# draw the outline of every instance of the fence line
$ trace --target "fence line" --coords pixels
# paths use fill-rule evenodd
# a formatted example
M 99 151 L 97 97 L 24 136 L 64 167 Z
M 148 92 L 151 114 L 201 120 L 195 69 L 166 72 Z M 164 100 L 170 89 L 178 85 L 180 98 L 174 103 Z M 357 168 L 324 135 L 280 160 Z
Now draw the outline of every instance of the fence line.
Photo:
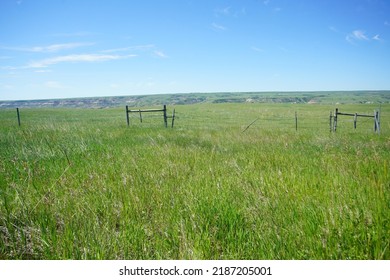
M 337 115 L 334 111 L 330 111 L 329 115 L 322 111 L 298 111 L 288 110 L 285 115 L 282 111 L 265 110 L 267 111 L 259 110 L 248 112 L 244 110 L 233 111 L 227 110 L 222 110 L 212 111 L 209 115 L 208 111 L 190 110 L 185 110 L 181 116 L 187 128 L 204 128 L 221 129 L 229 127 L 238 127 L 242 132 L 253 127 L 266 129 L 289 130 L 320 130 L 333 132 L 337 129 L 350 126 L 349 123 L 355 128 L 364 128 L 367 132 L 370 124 L 374 119 L 374 131 L 379 133 L 381 129 L 380 111 L 376 109 L 372 115 L 366 112 L 362 113 L 341 112 L 336 107 Z M 176 116 L 175 109 L 168 117 L 167 106 L 156 109 L 131 109 L 126 105 L 126 111 L 127 125 L 130 126 L 130 123 L 134 123 L 136 118 L 142 123 L 150 118 L 163 118 L 165 127 L 168 127 L 168 119 L 172 119 L 170 125 L 173 128 Z M 20 109 L 16 107 L 17 125 L 21 127 L 22 118 L 27 120 L 26 125 L 30 123 L 31 118 L 30 114 L 25 115 Z M 65 121 L 64 116 L 58 117 L 50 111 L 49 113 L 53 121 Z M 112 117 L 109 112 L 104 114 L 101 118 L 105 120 Z M 389 114 L 385 111 L 383 116 L 388 119 Z M 388 122 L 384 122 L 385 128 L 388 128 Z M 32 115 L 36 120 L 38 115 Z M 121 117 L 116 115 L 115 119 Z M 255 123 L 251 123 L 254 119 Z
M 337 107 L 334 114 L 332 117 L 332 112 L 330 113 L 329 122 L 330 127 L 330 131 L 336 132 L 337 128 L 338 120 L 338 116 L 353 116 L 354 128 L 355 130 L 357 127 L 357 118 L 360 117 L 370 118 L 374 118 L 374 131 L 378 133 L 379 135 L 380 131 L 380 116 L 379 111 L 375 110 L 374 111 L 374 115 L 361 114 L 355 113 L 354 114 L 350 113 L 341 113 Z
M 128 105 L 126 105 L 126 113 L 127 125 L 130 126 L 130 120 L 129 113 L 137 113 L 139 114 L 139 118 L 141 123 L 143 122 L 142 113 L 148 113 L 159 112 L 163 112 L 163 116 L 165 127 L 169 126 L 168 125 L 168 118 L 171 118 L 172 120 L 171 125 L 172 129 L 174 127 L 175 113 L 175 109 L 174 109 L 171 117 L 167 115 L 167 108 L 164 104 L 162 109 L 146 109 L 140 110 L 142 109 L 134 110 L 129 110 Z

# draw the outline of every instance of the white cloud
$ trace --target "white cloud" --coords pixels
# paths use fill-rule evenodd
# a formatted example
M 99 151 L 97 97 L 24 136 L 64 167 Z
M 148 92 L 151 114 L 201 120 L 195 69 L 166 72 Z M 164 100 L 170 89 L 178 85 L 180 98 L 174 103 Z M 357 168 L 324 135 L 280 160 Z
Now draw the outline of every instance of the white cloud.
M 225 31 L 226 29 L 226 27 L 218 24 L 216 23 L 212 23 L 212 27 L 214 30 Z
M 357 39 L 362 40 L 368 40 L 367 36 L 366 36 L 364 31 L 358 30 L 356 30 L 352 32 L 353 36 Z
M 32 62 L 25 67 L 26 68 L 42 68 L 47 67 L 50 65 L 56 64 L 64 62 L 70 62 L 74 63 L 79 62 L 98 62 L 124 59 L 136 56 L 137 55 L 125 55 L 121 56 L 119 55 L 113 55 L 91 54 L 75 54 L 77 55 L 72 55 L 60 56 L 46 59 L 38 61 Z
M 346 40 L 351 43 L 353 43 L 355 41 L 368 41 L 369 39 L 366 35 L 364 31 L 360 30 L 354 30 L 346 36 Z
M 109 49 L 101 51 L 101 53 L 113 53 L 118 52 L 135 51 L 144 51 L 152 49 L 155 47 L 153 44 L 150 44 L 146 45 L 141 45 L 125 47 L 121 48 Z
M 230 9 L 231 7 L 229 6 L 227 7 L 221 8 L 216 10 L 215 13 L 216 11 L 216 16 L 218 17 L 220 15 L 226 16 L 230 15 Z
M 226 6 L 228 7 L 220 8 L 215 10 L 215 16 L 216 18 L 225 17 L 234 17 L 236 18 L 247 15 L 246 14 L 246 8 L 244 7 L 240 8 L 242 9 L 237 9 L 233 8 L 233 10 L 230 6 Z
M 56 44 L 48 46 L 45 48 L 43 48 L 43 51 L 46 52 L 55 52 L 67 49 L 72 49 L 85 46 L 90 46 L 95 44 L 93 43 L 69 43 L 65 44 Z
M 26 47 L 1 47 L 2 49 L 15 51 L 32 52 L 44 52 L 42 53 L 51 52 L 56 52 L 64 50 L 72 49 L 85 46 L 90 46 L 95 44 L 93 43 L 67 43 L 63 44 L 54 44 L 46 46 Z
M 382 41 L 382 39 L 381 39 L 379 34 L 375 35 L 372 39 L 378 41 Z
M 161 51 L 154 51 L 154 54 L 159 57 L 162 58 L 167 58 L 168 56 L 164 53 Z

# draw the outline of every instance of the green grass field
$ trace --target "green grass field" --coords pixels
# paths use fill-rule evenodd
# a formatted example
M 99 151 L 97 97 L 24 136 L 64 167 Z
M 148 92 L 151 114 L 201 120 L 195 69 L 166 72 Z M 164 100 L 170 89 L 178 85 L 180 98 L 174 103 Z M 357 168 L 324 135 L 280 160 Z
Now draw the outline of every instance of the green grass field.
M 358 119 L 357 130 L 353 129 L 353 117 L 339 117 L 338 132 L 329 132 L 329 115 L 335 105 L 232 103 L 228 104 L 202 104 L 175 106 L 178 118 L 173 129 L 164 127 L 162 117 L 145 114 L 142 125 L 134 114 L 131 119 L 131 126 L 127 128 L 124 108 L 104 109 L 21 109 L 21 127 L 17 127 L 16 110 L 0 109 L 0 259 L 390 259 L 390 104 L 383 104 L 381 110 L 381 135 L 373 133 L 373 119 Z M 370 104 L 339 105 L 340 111 L 372 114 L 377 106 Z M 298 116 L 298 130 L 295 129 L 295 111 Z

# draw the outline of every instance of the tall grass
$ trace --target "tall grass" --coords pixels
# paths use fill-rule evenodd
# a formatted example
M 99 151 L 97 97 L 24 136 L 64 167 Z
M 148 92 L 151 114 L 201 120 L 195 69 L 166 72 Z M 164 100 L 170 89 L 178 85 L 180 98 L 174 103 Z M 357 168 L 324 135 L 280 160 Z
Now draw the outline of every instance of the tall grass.
M 380 135 L 374 134 L 372 121 L 362 120 L 355 131 L 347 118 L 340 120 L 337 133 L 329 133 L 329 105 L 203 104 L 199 105 L 177 106 L 178 118 L 173 129 L 164 129 L 162 117 L 156 118 L 145 116 L 142 125 L 134 116 L 131 127 L 126 126 L 124 108 L 103 110 L 49 109 L 22 110 L 22 127 L 17 127 L 15 111 L 0 110 L 0 259 L 390 259 L 390 208 L 390 117 L 388 105 L 382 106 L 382 131 Z M 344 110 L 372 113 L 374 107 L 368 105 L 352 105 Z M 299 115 L 298 131 L 295 130 L 294 111 Z M 244 128 L 258 117 L 256 122 L 243 132 Z

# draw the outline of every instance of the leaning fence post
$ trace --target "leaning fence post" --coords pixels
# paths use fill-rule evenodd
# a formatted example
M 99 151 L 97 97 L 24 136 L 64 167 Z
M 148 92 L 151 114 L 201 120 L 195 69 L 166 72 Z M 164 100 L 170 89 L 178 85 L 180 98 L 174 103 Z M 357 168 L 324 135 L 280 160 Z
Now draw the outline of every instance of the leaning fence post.
M 376 111 L 375 109 L 374 114 L 374 127 L 375 133 L 376 131 L 379 135 L 380 131 L 380 124 L 379 115 L 379 111 Z
M 16 108 L 17 112 L 18 124 L 19 128 L 21 126 L 20 115 L 19 108 Z
M 128 109 L 128 105 L 126 105 L 126 112 L 127 124 L 129 127 L 130 124 L 129 115 L 128 112 L 129 114 Z

